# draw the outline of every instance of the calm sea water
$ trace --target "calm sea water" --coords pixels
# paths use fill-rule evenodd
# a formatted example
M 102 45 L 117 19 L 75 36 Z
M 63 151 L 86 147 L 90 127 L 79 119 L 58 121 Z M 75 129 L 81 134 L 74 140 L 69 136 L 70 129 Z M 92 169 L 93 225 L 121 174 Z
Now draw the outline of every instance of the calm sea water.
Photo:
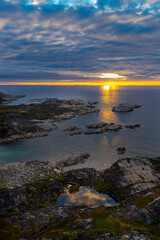
M 0 163 L 2 164 L 10 162 L 36 160 L 44 160 L 55 161 L 62 158 L 63 156 L 79 152 L 87 152 L 91 154 L 91 156 L 85 164 L 81 164 L 75 167 L 93 167 L 100 170 L 106 168 L 118 159 L 122 157 L 133 156 L 160 156 L 160 87 L 116 87 L 82 86 L 4 86 L 0 86 L 0 91 L 13 94 L 26 94 L 25 98 L 18 100 L 12 104 L 19 104 L 33 98 L 48 97 L 55 97 L 69 99 L 80 99 L 92 101 L 98 101 L 97 107 L 100 108 L 100 113 L 96 113 L 83 116 L 78 116 L 72 119 L 58 123 L 59 129 L 51 133 L 47 137 L 23 140 L 13 144 L 4 145 L 0 145 Z M 87 135 L 69 136 L 67 132 L 62 132 L 63 129 L 73 124 L 85 130 L 85 123 L 100 122 L 98 121 L 113 122 L 119 124 L 131 124 L 137 123 L 141 124 L 142 128 L 133 130 L 131 129 L 124 129 L 117 133 L 106 133 L 98 135 Z M 122 102 L 127 102 L 133 104 L 139 104 L 144 106 L 130 113 L 113 113 L 111 110 L 113 106 Z M 127 150 L 125 155 L 117 155 L 116 148 L 122 145 L 126 146 Z

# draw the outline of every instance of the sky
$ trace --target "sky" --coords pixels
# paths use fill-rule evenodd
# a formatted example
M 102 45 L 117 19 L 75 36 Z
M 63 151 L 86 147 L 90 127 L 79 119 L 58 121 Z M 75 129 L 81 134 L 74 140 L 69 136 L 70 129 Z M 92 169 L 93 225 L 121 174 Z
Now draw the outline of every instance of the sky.
M 128 0 L 0 0 L 0 84 L 21 83 L 33 83 L 54 82 L 58 83 L 87 82 L 100 82 L 119 81 L 124 82 L 131 81 L 142 82 L 160 82 L 160 0 L 138 0 L 140 1 Z

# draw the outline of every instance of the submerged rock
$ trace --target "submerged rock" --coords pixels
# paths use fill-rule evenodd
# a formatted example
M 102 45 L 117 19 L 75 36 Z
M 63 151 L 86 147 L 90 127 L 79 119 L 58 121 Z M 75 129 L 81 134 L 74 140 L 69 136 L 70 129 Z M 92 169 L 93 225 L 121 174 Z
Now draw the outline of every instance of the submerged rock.
M 137 108 L 140 108 L 142 106 L 138 105 L 133 105 L 126 103 L 122 103 L 118 105 L 113 107 L 112 110 L 114 112 L 130 112 Z
M 128 124 L 130 125 L 125 125 L 125 128 L 135 129 L 136 128 L 141 128 L 141 125 L 139 124 Z
M 124 154 L 126 152 L 126 148 L 123 146 L 121 146 L 116 149 L 116 150 L 118 154 Z

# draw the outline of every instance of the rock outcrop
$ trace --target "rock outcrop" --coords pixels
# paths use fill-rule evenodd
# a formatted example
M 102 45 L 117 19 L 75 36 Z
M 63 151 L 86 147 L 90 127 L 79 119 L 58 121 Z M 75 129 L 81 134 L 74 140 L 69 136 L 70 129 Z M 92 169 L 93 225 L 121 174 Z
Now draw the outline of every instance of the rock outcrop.
M 128 196 L 131 196 L 140 195 L 150 191 L 150 190 L 155 188 L 160 187 L 160 182 L 159 178 L 154 169 L 154 167 L 151 162 L 149 158 L 139 157 L 135 157 L 137 158 L 131 158 L 121 159 L 119 160 L 115 163 L 108 169 L 104 171 L 104 177 L 107 184 L 108 182 L 108 187 L 110 188 L 110 192 L 115 198 L 124 199 Z
M 32 181 L 18 187 L 12 187 L 0 190 L 0 239 L 11 239 L 19 240 L 24 239 L 94 239 L 101 240 L 105 239 L 116 240 L 123 240 L 128 239 L 135 240 L 148 240 L 159 239 L 160 207 L 160 180 L 159 176 L 160 158 L 151 158 L 138 157 L 130 158 L 120 159 L 109 168 L 104 171 L 100 172 L 90 168 L 71 170 L 62 174 L 54 173 L 37 181 Z M 80 185 L 96 189 L 99 193 L 107 193 L 120 203 L 116 206 L 92 208 L 87 206 L 57 206 L 57 200 L 60 195 L 68 185 L 72 185 L 74 189 L 78 189 Z M 15 171 L 19 168 L 24 170 L 27 163 L 13 166 Z M 42 163 L 41 168 L 49 168 L 47 163 Z M 2 170 L 7 172 L 7 166 Z
M 139 124 L 127 124 L 129 125 L 125 125 L 125 128 L 135 129 L 136 128 L 141 128 L 141 125 Z
M 100 122 L 98 123 L 94 123 L 86 124 L 86 127 L 89 128 L 95 129 L 100 128 L 102 128 L 108 125 L 109 124 L 104 122 Z
M 64 167 L 75 165 L 81 163 L 83 163 L 91 156 L 87 153 L 76 153 L 78 154 L 74 154 L 67 156 L 63 157 L 62 160 L 56 162 L 42 161 L 38 161 L 36 160 L 28 162 L 20 162 L 7 164 L 0 166 L 0 183 L 1 183 L 5 182 L 4 187 L 11 187 L 20 186 L 30 182 L 36 181 L 48 176 L 51 176 L 58 173 L 62 173 Z
M 116 150 L 118 154 L 124 154 L 126 152 L 126 148 L 123 146 L 121 146 L 116 149 Z
M 133 105 L 126 103 L 121 103 L 118 105 L 113 107 L 112 110 L 114 112 L 130 112 L 137 108 L 140 108 L 142 106 L 138 105 Z
M 26 96 L 24 95 L 19 95 L 15 96 L 17 95 L 12 95 L 1 92 L 0 93 L 0 105 L 3 104 L 7 104 L 12 102 L 13 101 L 17 100 L 18 98 L 22 98 Z
M 39 103 L 29 103 L 17 105 L 8 106 L 0 104 L 0 143 L 6 143 L 11 142 L 22 139 L 27 138 L 41 137 L 49 134 L 49 132 L 58 129 L 54 122 L 57 122 L 75 117 L 77 115 L 82 115 L 86 114 L 95 113 L 100 110 L 95 108 L 95 104 L 91 102 L 87 102 L 80 100 L 64 100 L 53 98 L 51 99 L 43 99 L 43 101 Z M 77 127 L 71 126 L 64 131 L 75 131 Z M 78 131 L 75 135 L 80 133 Z
M 151 215 L 152 213 L 152 215 L 154 218 L 156 222 L 160 222 L 160 196 L 158 197 L 151 202 L 147 205 L 147 210 L 148 210 Z
M 85 135 L 98 134 L 100 134 L 106 132 L 117 132 L 121 130 L 123 128 L 121 127 L 123 126 L 119 125 L 112 123 L 107 124 L 109 123 L 99 122 L 101 123 L 96 123 L 86 124 L 86 126 L 89 130 L 90 128 L 90 130 L 84 132 Z
M 74 131 L 78 129 L 77 126 L 73 125 L 72 125 L 67 128 L 63 130 L 63 132 L 70 131 L 70 132 Z
M 81 163 L 84 163 L 86 159 L 87 159 L 91 156 L 87 153 L 78 153 L 80 154 L 75 154 L 63 157 L 62 160 L 61 160 L 57 162 L 50 163 L 50 166 L 57 168 L 57 167 L 60 168 L 61 168 L 74 165 Z

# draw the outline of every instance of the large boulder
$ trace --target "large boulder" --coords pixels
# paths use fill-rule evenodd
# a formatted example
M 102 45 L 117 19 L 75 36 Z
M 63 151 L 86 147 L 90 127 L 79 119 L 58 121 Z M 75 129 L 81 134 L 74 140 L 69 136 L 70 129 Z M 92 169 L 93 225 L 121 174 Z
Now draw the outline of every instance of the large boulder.
M 135 158 L 131 158 L 121 159 L 119 160 L 115 163 L 108 169 L 104 171 L 104 178 L 109 190 L 110 195 L 114 197 L 119 200 L 124 199 L 128 196 L 132 196 L 144 194 L 146 192 L 147 192 L 152 189 L 156 188 L 160 186 L 160 181 L 156 173 L 150 160 L 151 159 L 141 157 L 137 157 Z

